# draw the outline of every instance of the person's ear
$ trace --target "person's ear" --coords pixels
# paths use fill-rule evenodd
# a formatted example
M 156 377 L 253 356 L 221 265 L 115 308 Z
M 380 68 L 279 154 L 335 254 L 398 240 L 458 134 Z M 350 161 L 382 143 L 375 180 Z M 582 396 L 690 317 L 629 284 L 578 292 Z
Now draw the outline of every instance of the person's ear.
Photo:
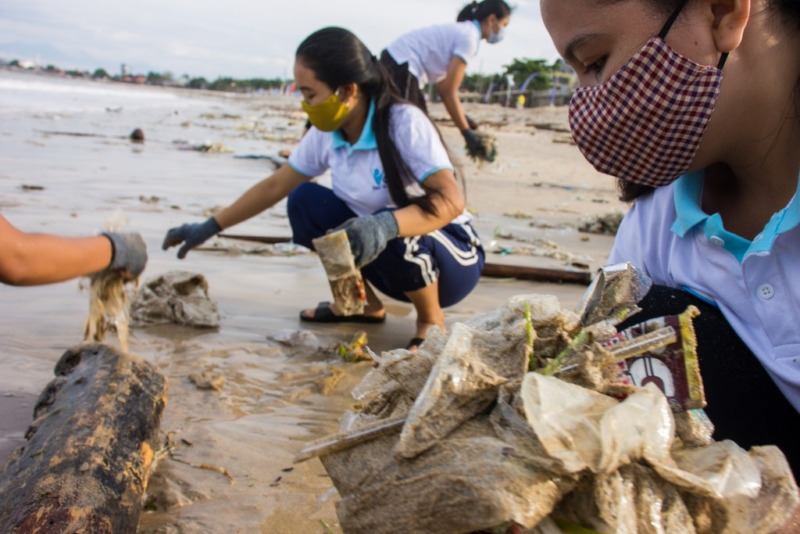
M 338 96 L 342 102 L 348 102 L 357 96 L 359 92 L 359 88 L 357 83 L 352 83 L 342 84 L 338 91 Z
M 733 51 L 741 44 L 744 32 L 750 17 L 752 0 L 710 0 L 712 23 L 712 34 L 718 51 L 727 53 Z

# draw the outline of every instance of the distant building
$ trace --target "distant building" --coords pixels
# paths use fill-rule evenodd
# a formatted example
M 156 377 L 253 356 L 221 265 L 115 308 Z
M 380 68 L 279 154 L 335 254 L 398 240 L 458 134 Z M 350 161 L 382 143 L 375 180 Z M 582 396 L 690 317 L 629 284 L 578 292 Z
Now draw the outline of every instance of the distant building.
M 122 65 L 121 63 L 121 77 L 124 78 L 127 76 L 128 76 L 128 68 L 127 64 L 123 63 Z

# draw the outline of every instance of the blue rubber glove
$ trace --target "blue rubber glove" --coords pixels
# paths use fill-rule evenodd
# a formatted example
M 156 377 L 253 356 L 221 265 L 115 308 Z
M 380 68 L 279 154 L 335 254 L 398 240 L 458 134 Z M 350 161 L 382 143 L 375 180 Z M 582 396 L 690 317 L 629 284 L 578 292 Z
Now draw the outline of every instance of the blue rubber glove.
M 102 235 L 106 236 L 111 241 L 112 247 L 112 259 L 106 271 L 121 271 L 129 273 L 134 277 L 138 277 L 143 272 L 148 258 L 145 243 L 139 233 L 129 233 L 103 232 Z
M 166 250 L 171 247 L 183 243 L 183 246 L 178 250 L 177 257 L 180 259 L 184 259 L 188 251 L 203 243 L 223 230 L 213 216 L 202 223 L 188 223 L 172 229 L 168 230 L 162 245 L 162 249 Z
M 336 229 L 345 229 L 355 260 L 356 267 L 359 269 L 375 260 L 386 247 L 389 241 L 397 237 L 399 232 L 396 219 L 391 211 L 386 211 L 373 215 L 352 218 Z

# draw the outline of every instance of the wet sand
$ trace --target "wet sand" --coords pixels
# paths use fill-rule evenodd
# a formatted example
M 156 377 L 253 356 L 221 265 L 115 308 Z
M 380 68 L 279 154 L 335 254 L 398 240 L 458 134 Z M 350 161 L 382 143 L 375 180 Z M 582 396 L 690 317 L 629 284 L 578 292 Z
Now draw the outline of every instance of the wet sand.
M 336 492 L 318 460 L 293 465 L 292 456 L 306 442 L 337 430 L 339 418 L 354 402 L 349 393 L 369 365 L 344 363 L 332 348 L 363 328 L 375 352 L 404 346 L 414 332 L 414 310 L 407 304 L 386 300 L 389 320 L 383 325 L 312 325 L 298 321 L 299 310 L 331 297 L 319 260 L 312 253 L 289 255 L 279 246 L 267 254 L 236 254 L 193 250 L 183 262 L 159 247 L 168 227 L 203 220 L 211 208 L 226 204 L 275 167 L 268 159 L 234 159 L 233 154 L 270 154 L 293 147 L 304 121 L 296 99 L 269 96 L 235 97 L 141 87 L 141 91 L 175 95 L 174 100 L 151 109 L 72 111 L 5 114 L 0 128 L 0 211 L 21 229 L 75 235 L 97 232 L 119 209 L 128 217 L 128 228 L 143 233 L 150 256 L 144 279 L 177 268 L 204 274 L 222 315 L 221 329 L 208 331 L 179 327 L 132 329 L 130 351 L 152 362 L 169 380 L 169 398 L 161 429 L 175 449 L 157 467 L 149 489 L 148 511 L 141 518 L 140 533 L 270 532 L 339 532 L 335 511 Z M 468 105 L 468 112 L 499 139 L 499 161 L 479 168 L 465 157 L 460 134 L 445 119 L 437 122 L 467 178 L 469 208 L 476 214 L 476 226 L 489 252 L 487 261 L 560 268 L 577 263 L 595 269 L 606 261 L 612 237 L 579 233 L 576 228 L 582 218 L 626 209 L 617 199 L 611 179 L 597 174 L 551 124 L 566 126 L 566 109 L 513 110 L 494 106 Z M 75 281 L 41 287 L 17 288 L 2 286 L 0 340 L 0 457 L 21 442 L 35 398 L 51 378 L 53 365 L 67 348 L 80 342 L 89 296 Z M 585 287 L 573 284 L 554 284 L 485 278 L 467 299 L 447 310 L 448 325 L 487 312 L 514 295 L 524 293 L 556 294 L 564 307 L 576 307 Z M 290 236 L 284 203 L 229 231 L 238 234 Z M 199 390 L 187 377 L 203 370 L 225 379 L 220 391 Z M 298 328 L 312 331 L 317 342 L 291 347 L 274 339 Z M 233 153 L 212 154 L 179 148 L 206 142 L 225 144 Z M 131 145 L 126 136 L 138 126 L 147 136 L 144 145 Z M 445 118 L 441 104 L 431 106 L 432 117 Z

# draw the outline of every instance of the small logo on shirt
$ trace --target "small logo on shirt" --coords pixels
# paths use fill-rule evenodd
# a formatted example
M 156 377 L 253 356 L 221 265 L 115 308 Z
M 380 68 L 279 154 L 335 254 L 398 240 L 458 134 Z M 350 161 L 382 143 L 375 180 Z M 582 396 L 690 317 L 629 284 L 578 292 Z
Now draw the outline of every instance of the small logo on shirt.
M 386 188 L 387 186 L 385 182 L 385 173 L 381 170 L 377 168 L 373 170 L 373 179 L 375 184 L 372 189 L 375 190 Z

